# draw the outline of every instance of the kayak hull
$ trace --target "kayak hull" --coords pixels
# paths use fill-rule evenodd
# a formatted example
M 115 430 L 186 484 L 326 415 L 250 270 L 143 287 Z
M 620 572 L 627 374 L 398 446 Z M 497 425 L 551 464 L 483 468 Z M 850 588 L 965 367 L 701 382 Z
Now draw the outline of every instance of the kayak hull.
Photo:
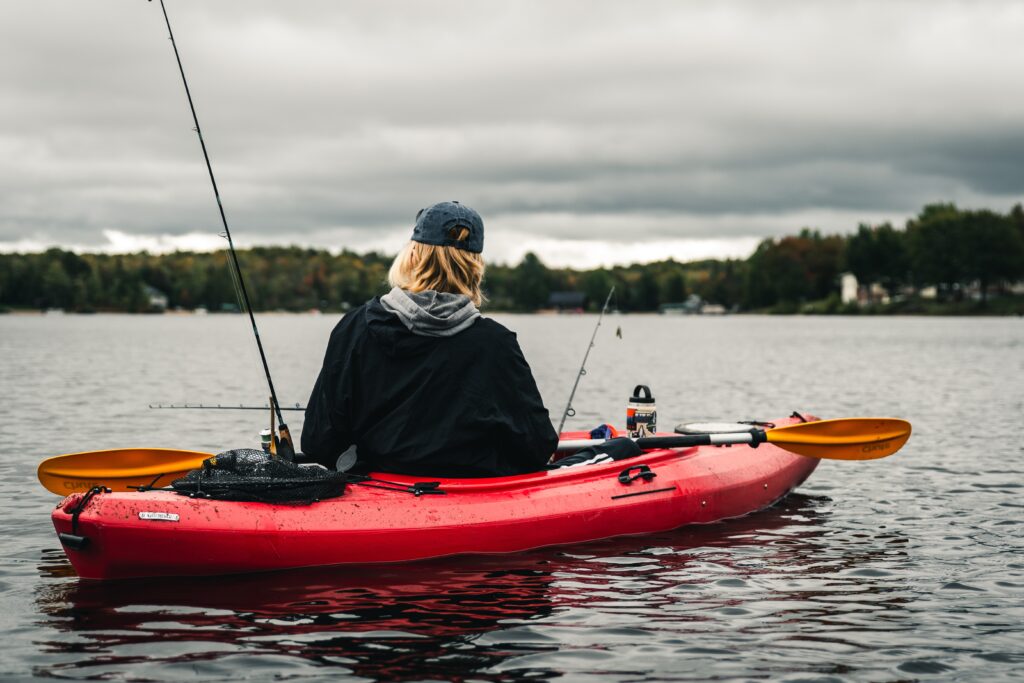
M 627 460 L 502 478 L 437 480 L 442 494 L 421 494 L 352 484 L 342 497 L 301 506 L 195 499 L 165 491 L 94 494 L 74 521 L 72 512 L 83 496 L 75 493 L 60 503 L 51 516 L 69 559 L 82 579 L 111 579 L 169 575 L 192 576 L 254 572 L 327 565 L 412 561 L 458 554 L 516 552 L 546 546 L 577 543 L 617 536 L 657 532 L 744 515 L 769 506 L 800 485 L 816 467 L 818 460 L 791 454 L 768 443 L 755 448 L 714 446 L 651 451 Z M 410 486 L 423 479 L 393 475 L 378 475 L 388 481 Z

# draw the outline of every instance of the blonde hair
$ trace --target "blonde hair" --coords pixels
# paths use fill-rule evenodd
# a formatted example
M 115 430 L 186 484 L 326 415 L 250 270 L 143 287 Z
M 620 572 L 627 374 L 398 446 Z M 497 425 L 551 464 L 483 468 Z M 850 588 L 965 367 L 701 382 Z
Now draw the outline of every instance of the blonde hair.
M 430 290 L 466 295 L 475 305 L 480 306 L 484 300 L 481 285 L 485 270 L 485 264 L 480 254 L 453 247 L 432 245 L 411 241 L 399 252 L 390 268 L 387 280 L 392 287 L 399 287 L 410 292 L 419 292 Z M 467 228 L 460 228 L 458 233 L 452 236 L 457 240 L 465 240 L 469 235 Z

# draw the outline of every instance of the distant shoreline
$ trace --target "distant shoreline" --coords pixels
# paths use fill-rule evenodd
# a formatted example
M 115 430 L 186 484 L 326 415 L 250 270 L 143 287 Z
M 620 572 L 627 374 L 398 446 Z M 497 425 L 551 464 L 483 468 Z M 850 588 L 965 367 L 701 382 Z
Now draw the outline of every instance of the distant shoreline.
M 764 239 L 748 258 L 678 262 L 666 258 L 625 266 L 585 269 L 548 267 L 530 251 L 515 265 L 488 264 L 483 284 L 490 311 L 527 312 L 549 309 L 597 311 L 612 291 L 611 307 L 630 312 L 723 313 L 732 311 L 805 314 L 1024 315 L 1024 205 L 1017 204 L 1005 214 L 990 210 L 962 210 L 951 204 L 930 204 L 903 227 L 861 224 L 853 235 L 827 235 L 806 227 L 794 235 Z M 238 311 L 241 300 L 226 251 L 118 254 L 73 252 L 55 247 L 39 253 L 0 253 L 0 307 L 92 311 L 207 310 L 212 313 Z M 346 310 L 390 289 L 387 276 L 393 257 L 382 253 L 330 252 L 322 249 L 263 246 L 238 251 L 239 266 L 249 285 L 250 300 L 257 309 L 271 311 Z
M 666 315 L 648 311 L 618 312 L 619 315 L 640 316 L 661 316 L 668 319 L 719 318 L 736 316 L 877 318 L 881 317 L 964 318 L 971 317 L 980 318 L 1024 317 L 1024 297 L 1016 297 L 1009 300 L 996 300 L 983 307 L 978 302 L 938 303 L 919 308 L 891 305 L 866 306 L 860 309 L 844 306 L 837 310 L 824 310 L 817 304 L 807 304 L 804 310 L 777 310 L 769 309 L 731 312 L 724 315 Z M 195 317 L 222 317 L 242 315 L 238 312 L 223 312 L 199 313 L 189 310 L 177 310 L 142 312 L 110 310 L 98 311 L 66 311 L 0 308 L 0 316 L 35 317 L 110 315 L 147 317 L 154 316 Z M 341 316 L 344 312 L 340 310 L 319 310 L 299 311 L 277 310 L 255 310 L 256 315 L 319 316 Z M 528 311 L 486 308 L 481 311 L 485 314 L 564 316 L 582 315 L 580 313 L 561 313 L 549 310 Z M 589 310 L 586 315 L 597 315 Z

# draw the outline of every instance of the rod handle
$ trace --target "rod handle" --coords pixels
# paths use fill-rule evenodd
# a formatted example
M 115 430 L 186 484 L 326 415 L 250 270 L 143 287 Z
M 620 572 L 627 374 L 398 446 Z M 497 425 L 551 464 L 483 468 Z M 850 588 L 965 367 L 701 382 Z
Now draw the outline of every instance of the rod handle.
M 277 455 L 290 462 L 295 462 L 295 450 L 288 426 L 282 423 L 278 427 L 278 432 L 275 439 Z

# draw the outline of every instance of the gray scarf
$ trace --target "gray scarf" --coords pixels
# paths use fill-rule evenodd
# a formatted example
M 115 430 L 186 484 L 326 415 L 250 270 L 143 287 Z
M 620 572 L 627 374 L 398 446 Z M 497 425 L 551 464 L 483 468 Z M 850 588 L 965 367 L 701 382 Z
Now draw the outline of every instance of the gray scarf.
M 455 335 L 471 326 L 481 314 L 477 308 L 467 296 L 430 290 L 416 293 L 411 293 L 395 286 L 389 293 L 381 297 L 380 302 L 385 309 L 396 315 L 399 319 L 413 334 L 430 337 L 447 337 Z

